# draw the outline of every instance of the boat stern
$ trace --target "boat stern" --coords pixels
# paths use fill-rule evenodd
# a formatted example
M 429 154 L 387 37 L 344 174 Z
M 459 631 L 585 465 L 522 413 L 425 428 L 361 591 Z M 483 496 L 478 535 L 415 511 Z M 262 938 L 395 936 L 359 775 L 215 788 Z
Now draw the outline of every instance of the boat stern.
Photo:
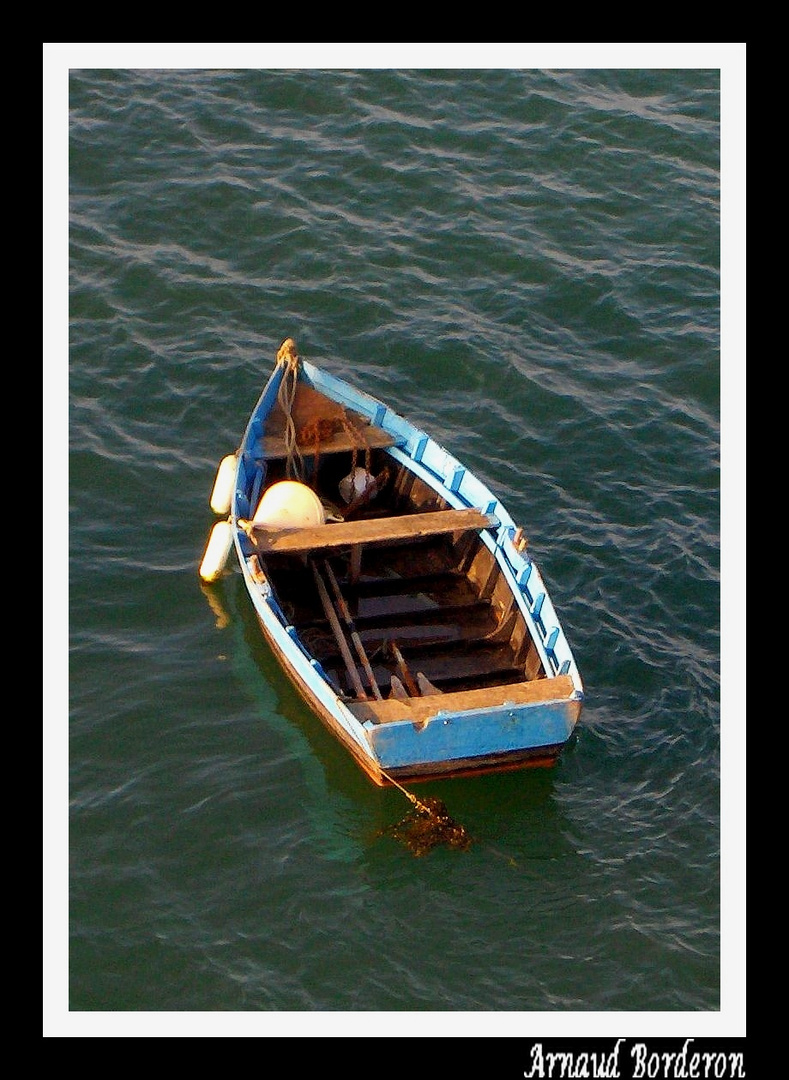
M 440 701 L 431 698 L 413 699 L 411 703 L 392 700 L 360 703 L 349 707 L 362 724 L 372 755 L 384 772 L 400 780 L 442 776 L 446 777 L 530 766 L 549 766 L 555 762 L 575 730 L 583 705 L 583 695 L 567 677 L 548 679 L 506 688 L 497 701 L 461 702 L 452 699 L 462 695 L 443 695 Z

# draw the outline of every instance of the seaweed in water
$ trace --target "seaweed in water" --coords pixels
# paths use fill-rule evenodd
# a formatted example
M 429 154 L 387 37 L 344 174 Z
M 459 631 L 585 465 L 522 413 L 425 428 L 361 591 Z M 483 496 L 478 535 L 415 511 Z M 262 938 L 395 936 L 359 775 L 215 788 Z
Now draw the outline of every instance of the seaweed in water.
M 464 827 L 452 818 L 442 800 L 431 796 L 421 800 L 413 800 L 414 808 L 397 824 L 383 831 L 405 844 L 418 857 L 425 855 L 434 848 L 441 845 L 458 850 L 468 850 L 473 840 Z

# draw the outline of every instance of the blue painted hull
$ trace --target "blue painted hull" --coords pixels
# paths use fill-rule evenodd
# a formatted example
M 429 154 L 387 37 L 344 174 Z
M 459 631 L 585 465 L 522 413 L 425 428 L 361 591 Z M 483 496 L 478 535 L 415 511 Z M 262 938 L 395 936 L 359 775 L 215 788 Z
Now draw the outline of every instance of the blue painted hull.
M 498 578 L 512 594 L 512 604 L 540 675 L 517 684 L 441 694 L 405 702 L 393 699 L 359 702 L 340 689 L 311 649 L 308 635 L 291 623 L 268 574 L 260 571 L 259 551 L 246 526 L 271 475 L 265 447 L 268 420 L 276 406 L 284 369 L 276 367 L 253 412 L 239 448 L 230 517 L 236 555 L 251 600 L 266 639 L 304 699 L 376 784 L 385 784 L 389 777 L 402 781 L 552 763 L 569 740 L 580 717 L 584 694 L 575 660 L 536 564 L 517 543 L 515 522 L 485 484 L 440 445 L 381 402 L 307 362 L 300 361 L 300 377 L 306 385 L 359 416 L 389 436 L 390 445 L 383 452 L 392 468 L 411 471 L 449 510 L 479 509 L 496 523 L 479 533 Z
M 435 763 L 435 772 L 444 772 L 449 762 L 453 772 L 486 768 L 490 770 L 507 765 L 544 764 L 554 759 L 572 734 L 580 712 L 578 698 L 569 700 L 516 706 L 506 704 L 494 707 L 441 713 L 423 729 L 418 729 L 407 719 L 369 728 L 370 744 L 381 765 L 393 775 L 410 772 L 428 773 L 430 763 Z

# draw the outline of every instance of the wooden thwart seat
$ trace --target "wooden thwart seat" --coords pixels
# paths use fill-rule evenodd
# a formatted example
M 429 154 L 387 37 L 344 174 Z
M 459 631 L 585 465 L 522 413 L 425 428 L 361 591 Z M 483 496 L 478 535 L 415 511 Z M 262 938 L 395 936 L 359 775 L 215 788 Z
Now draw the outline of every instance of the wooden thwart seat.
M 407 701 L 391 698 L 381 701 L 352 702 L 348 706 L 351 712 L 362 722 L 369 720 L 375 724 L 407 720 L 427 723 L 440 712 L 447 713 L 499 708 L 508 706 L 535 705 L 546 702 L 569 699 L 574 692 L 574 685 L 569 674 L 553 677 L 487 688 L 411 698 Z
M 241 523 L 261 554 L 300 553 L 322 551 L 344 547 L 398 541 L 416 540 L 435 535 L 487 528 L 498 524 L 497 517 L 472 508 L 459 510 L 452 509 L 383 518 L 324 524 L 320 526 L 295 529 L 275 529 L 252 522 Z
M 317 453 L 321 456 L 352 451 L 392 447 L 402 440 L 377 427 L 368 426 L 363 429 L 361 436 L 356 432 L 343 429 L 322 437 L 319 442 L 302 442 L 298 447 L 300 455 L 304 458 L 313 456 Z M 260 439 L 261 456 L 268 460 L 286 459 L 288 450 L 284 436 L 266 435 Z

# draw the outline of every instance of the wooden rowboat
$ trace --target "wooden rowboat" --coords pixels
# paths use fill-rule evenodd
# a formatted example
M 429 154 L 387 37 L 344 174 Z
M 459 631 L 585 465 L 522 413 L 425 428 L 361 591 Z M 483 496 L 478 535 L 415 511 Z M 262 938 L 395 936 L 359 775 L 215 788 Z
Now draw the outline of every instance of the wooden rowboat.
M 426 434 L 384 404 L 300 358 L 290 338 L 279 350 L 276 366 L 253 411 L 238 451 L 221 463 L 211 502 L 219 516 L 200 571 L 208 582 L 219 576 L 233 547 L 264 636 L 305 701 L 378 785 L 554 763 L 574 731 L 585 696 L 576 663 L 539 571 L 510 515 L 483 482 Z

